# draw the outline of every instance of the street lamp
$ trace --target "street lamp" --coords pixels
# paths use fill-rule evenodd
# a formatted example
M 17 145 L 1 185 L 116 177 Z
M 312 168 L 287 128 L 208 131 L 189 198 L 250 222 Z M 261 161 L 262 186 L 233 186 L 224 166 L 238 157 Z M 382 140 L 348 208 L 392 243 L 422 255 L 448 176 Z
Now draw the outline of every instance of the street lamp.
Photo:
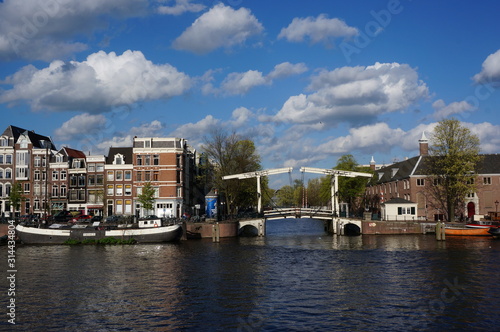
M 498 208 L 499 201 L 497 200 L 494 202 L 496 207 L 495 214 L 495 216 L 497 216 Z

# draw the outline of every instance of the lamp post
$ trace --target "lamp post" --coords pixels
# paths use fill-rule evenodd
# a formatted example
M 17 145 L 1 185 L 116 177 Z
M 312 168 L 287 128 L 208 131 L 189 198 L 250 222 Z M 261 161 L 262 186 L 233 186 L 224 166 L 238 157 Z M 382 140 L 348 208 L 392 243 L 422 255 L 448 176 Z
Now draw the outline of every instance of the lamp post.
M 495 217 L 497 217 L 498 209 L 499 201 L 497 200 L 494 202 L 496 207 L 495 212 Z

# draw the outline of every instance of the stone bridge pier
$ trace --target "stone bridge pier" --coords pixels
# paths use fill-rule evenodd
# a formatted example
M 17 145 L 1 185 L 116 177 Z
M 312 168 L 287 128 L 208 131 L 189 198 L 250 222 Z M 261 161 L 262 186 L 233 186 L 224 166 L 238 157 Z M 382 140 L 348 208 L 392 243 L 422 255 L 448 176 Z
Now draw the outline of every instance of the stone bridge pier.
M 266 234 L 266 219 L 264 218 L 258 218 L 260 219 L 255 219 L 243 220 L 238 222 L 238 235 L 241 236 L 265 236 Z

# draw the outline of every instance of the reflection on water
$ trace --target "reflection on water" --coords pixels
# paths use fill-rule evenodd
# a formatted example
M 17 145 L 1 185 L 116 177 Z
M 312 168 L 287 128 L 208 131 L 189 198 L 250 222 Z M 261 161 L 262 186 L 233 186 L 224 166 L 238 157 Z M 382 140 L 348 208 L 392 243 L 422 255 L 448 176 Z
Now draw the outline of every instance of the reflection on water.
M 17 248 L 17 323 L 24 330 L 187 330 L 191 331 L 210 330 L 277 331 L 302 330 L 448 330 L 495 329 L 495 318 L 500 313 L 497 302 L 500 241 L 489 238 L 448 238 L 445 242 L 436 241 L 432 235 L 380 235 L 349 237 L 333 236 L 323 233 L 323 222 L 306 219 L 267 222 L 267 237 L 221 239 L 221 243 L 213 243 L 209 240 L 192 240 L 174 244 L 119 246 L 21 246 Z M 1 250 L 0 260 L 6 262 L 6 250 Z

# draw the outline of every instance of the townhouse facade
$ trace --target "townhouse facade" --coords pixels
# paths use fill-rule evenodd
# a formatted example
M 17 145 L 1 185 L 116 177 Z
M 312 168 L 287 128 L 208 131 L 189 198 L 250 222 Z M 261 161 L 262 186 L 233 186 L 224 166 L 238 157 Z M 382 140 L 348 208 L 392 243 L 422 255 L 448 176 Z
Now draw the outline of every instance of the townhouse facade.
M 186 139 L 153 137 L 145 138 L 134 138 L 132 147 L 110 147 L 107 155 L 87 155 L 81 151 L 66 147 L 57 150 L 50 137 L 37 134 L 31 131 L 10 125 L 0 137 L 0 217 L 7 217 L 26 215 L 33 215 L 40 218 L 51 215 L 63 210 L 74 211 L 95 216 L 123 215 L 127 216 L 153 214 L 163 217 L 179 217 L 185 214 L 191 214 L 195 205 L 203 204 L 204 200 L 203 192 L 196 190 L 194 178 L 196 176 L 198 159 L 196 151 L 188 145 Z M 152 211 L 146 211 L 137 200 L 143 186 L 149 182 L 155 190 L 155 204 Z M 13 185 L 21 182 L 23 198 L 20 209 L 15 211 L 8 201 Z
M 444 219 L 444 212 L 432 200 L 428 192 L 427 188 L 431 181 L 425 170 L 427 161 L 431 158 L 428 154 L 428 141 L 424 132 L 419 142 L 419 155 L 378 169 L 373 168 L 377 180 L 366 188 L 365 196 L 367 204 L 366 208 L 374 212 L 379 212 L 384 209 L 384 205 L 395 200 L 404 203 L 416 203 L 416 211 L 400 208 L 397 215 L 391 216 L 390 220 L 399 219 L 405 219 L 405 215 L 410 219 L 435 221 Z M 500 199 L 500 154 L 484 154 L 476 178 L 476 191 L 468 194 L 463 200 L 463 206 L 458 207 L 459 211 L 458 220 L 478 220 L 491 212 L 497 212 Z

